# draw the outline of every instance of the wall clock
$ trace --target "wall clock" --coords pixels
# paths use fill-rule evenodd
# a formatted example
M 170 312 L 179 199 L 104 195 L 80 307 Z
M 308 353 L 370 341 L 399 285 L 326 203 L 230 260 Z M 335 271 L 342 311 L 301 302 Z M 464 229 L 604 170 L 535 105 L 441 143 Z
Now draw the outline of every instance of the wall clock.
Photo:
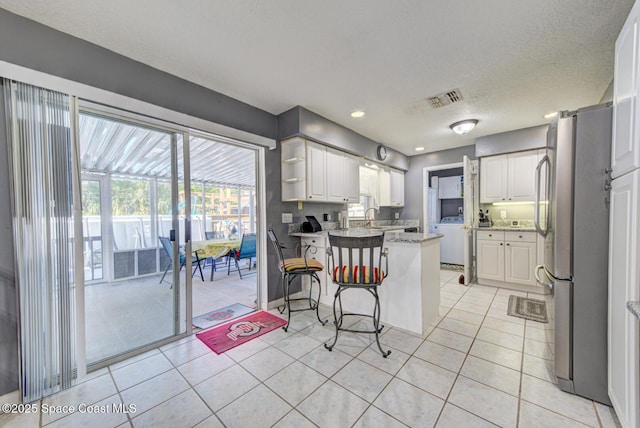
M 377 159 L 382 161 L 386 159 L 387 157 L 387 148 L 383 145 L 378 145 L 377 150 Z

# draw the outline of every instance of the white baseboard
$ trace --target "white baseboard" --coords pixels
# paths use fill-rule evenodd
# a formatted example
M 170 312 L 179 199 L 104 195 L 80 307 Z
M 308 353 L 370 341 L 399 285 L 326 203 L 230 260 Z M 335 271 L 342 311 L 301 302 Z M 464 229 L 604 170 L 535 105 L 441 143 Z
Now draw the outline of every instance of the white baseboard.
M 477 283 L 481 285 L 491 286 L 495 287 L 508 289 L 516 291 L 539 294 L 542 295 L 549 294 L 548 288 L 539 285 L 535 285 L 515 284 L 506 282 L 491 280 L 489 279 L 477 278 Z

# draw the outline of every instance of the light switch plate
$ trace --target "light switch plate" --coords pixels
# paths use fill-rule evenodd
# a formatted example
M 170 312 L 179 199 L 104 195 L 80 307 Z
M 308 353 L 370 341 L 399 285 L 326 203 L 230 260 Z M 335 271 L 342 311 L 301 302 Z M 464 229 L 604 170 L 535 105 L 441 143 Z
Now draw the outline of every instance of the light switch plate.
M 292 213 L 282 213 L 282 222 L 283 224 L 292 223 L 293 217 L 292 218 Z
M 397 219 L 395 220 L 399 219 L 399 213 L 394 213 L 394 219 Z

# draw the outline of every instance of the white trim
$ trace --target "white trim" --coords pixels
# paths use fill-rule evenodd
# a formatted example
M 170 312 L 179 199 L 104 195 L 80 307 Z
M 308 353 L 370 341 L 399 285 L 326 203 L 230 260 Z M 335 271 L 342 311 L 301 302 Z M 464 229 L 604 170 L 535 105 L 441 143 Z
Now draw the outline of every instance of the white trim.
M 423 197 L 423 231 L 428 232 L 429 223 L 428 222 L 428 186 L 428 173 L 432 171 L 436 171 L 455 168 L 459 168 L 464 166 L 464 162 L 459 162 L 455 163 L 452 163 L 440 165 L 436 165 L 428 167 L 424 167 L 423 170 L 422 193 Z
M 0 60 L 0 76 L 16 80 L 33 85 L 73 95 L 78 97 L 125 110 L 141 113 L 170 122 L 231 138 L 266 147 L 272 150 L 276 148 L 275 140 L 192 116 L 129 97 L 104 90 L 13 64 Z
M 258 268 L 259 276 L 258 281 L 256 302 L 259 309 L 265 309 L 268 305 L 268 279 L 267 248 L 266 193 L 266 170 L 265 151 L 262 147 L 257 149 L 256 154 L 257 169 L 256 174 L 256 204 L 257 211 L 256 226 L 258 239 L 259 253 L 263 257 L 258 257 Z

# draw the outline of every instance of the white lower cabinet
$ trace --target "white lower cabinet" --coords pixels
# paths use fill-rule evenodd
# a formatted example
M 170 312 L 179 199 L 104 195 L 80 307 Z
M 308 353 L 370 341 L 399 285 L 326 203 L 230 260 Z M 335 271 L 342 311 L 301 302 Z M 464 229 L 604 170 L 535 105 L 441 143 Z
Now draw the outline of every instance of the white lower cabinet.
M 505 281 L 507 282 L 531 285 L 536 285 L 534 274 L 534 270 L 536 265 L 536 243 L 512 241 L 513 242 L 505 242 Z
M 514 284 L 535 287 L 524 289 L 528 291 L 537 292 L 537 287 L 534 272 L 538 256 L 537 251 L 537 237 L 535 232 L 479 230 L 477 234 L 477 274 L 479 283 L 490 285 L 503 285 Z
M 477 239 L 477 257 L 478 261 L 477 274 L 478 278 L 488 279 L 496 281 L 504 281 L 505 278 L 504 273 L 505 258 L 504 260 L 504 241 Z

